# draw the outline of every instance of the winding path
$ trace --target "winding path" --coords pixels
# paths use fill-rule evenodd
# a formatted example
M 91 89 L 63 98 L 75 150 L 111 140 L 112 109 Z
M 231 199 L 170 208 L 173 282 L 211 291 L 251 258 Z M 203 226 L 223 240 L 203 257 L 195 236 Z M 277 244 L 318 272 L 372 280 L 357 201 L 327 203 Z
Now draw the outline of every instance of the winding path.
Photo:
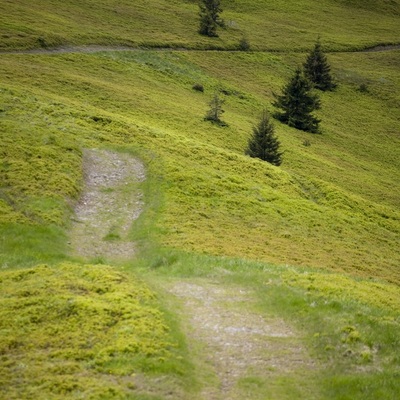
M 204 380 L 200 400 L 220 400 L 229 398 L 231 400 L 253 400 L 252 393 L 244 393 L 240 387 L 240 382 L 247 379 L 258 379 L 262 382 L 272 382 L 278 377 L 298 381 L 298 374 L 314 374 L 314 363 L 307 353 L 302 343 L 302 338 L 282 319 L 274 317 L 268 318 L 250 310 L 255 303 L 256 294 L 236 286 L 230 286 L 221 282 L 197 279 L 185 280 L 177 278 L 172 281 L 162 283 L 163 289 L 173 295 L 181 305 L 183 313 L 180 317 L 183 329 L 187 337 L 192 356 L 200 369 L 202 364 L 214 378 Z M 112 262 L 118 260 L 128 260 L 135 256 L 135 247 L 128 234 L 132 223 L 141 213 L 143 206 L 142 194 L 137 185 L 146 178 L 143 164 L 137 159 L 127 154 L 104 150 L 85 150 L 83 156 L 84 190 L 75 210 L 76 214 L 70 234 L 73 254 L 91 260 L 98 258 Z M 145 385 L 137 385 L 141 393 L 147 393 Z M 174 400 L 182 399 L 181 395 L 173 393 Z

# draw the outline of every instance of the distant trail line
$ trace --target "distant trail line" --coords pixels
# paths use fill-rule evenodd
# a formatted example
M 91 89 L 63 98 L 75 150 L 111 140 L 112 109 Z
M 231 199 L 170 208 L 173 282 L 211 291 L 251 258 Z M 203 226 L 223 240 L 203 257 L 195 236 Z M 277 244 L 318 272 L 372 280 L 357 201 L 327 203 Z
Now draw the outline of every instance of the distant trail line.
M 243 52 L 242 50 L 228 49 L 212 49 L 214 48 L 197 49 L 181 47 L 144 47 L 114 46 L 89 45 L 87 46 L 63 46 L 55 48 L 41 48 L 21 50 L 0 50 L 0 55 L 3 54 L 33 54 L 72 54 L 76 53 L 87 54 L 91 54 L 101 52 L 114 52 L 125 51 L 129 52 L 144 51 L 167 51 L 200 52 Z M 400 44 L 396 44 L 394 45 L 379 45 L 359 50 L 324 51 L 327 53 L 354 53 L 381 52 L 395 50 L 400 50 Z M 261 50 L 249 51 L 256 53 L 302 53 L 308 50 L 290 50 L 268 49 L 266 50 Z

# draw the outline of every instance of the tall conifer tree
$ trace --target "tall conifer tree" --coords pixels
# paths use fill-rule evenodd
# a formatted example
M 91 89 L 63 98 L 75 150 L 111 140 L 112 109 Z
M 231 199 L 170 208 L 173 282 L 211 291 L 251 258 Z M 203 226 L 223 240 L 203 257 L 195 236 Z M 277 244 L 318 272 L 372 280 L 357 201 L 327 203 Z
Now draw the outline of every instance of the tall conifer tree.
M 313 87 L 311 82 L 306 78 L 300 68 L 297 69 L 294 75 L 283 89 L 282 95 L 274 95 L 276 100 L 273 105 L 283 111 L 274 113 L 274 115 L 277 119 L 294 128 L 315 133 L 319 133 L 319 124 L 320 120 L 315 117 L 312 112 L 320 108 L 320 100 L 318 96 L 312 92 Z
M 224 25 L 223 21 L 220 17 L 222 10 L 220 0 L 200 0 L 199 6 L 200 10 L 199 14 L 200 16 L 200 22 L 199 33 L 211 37 L 218 37 L 217 31 L 217 27 Z
M 324 91 L 330 91 L 334 89 L 336 85 L 333 81 L 330 71 L 330 66 L 324 53 L 321 47 L 320 39 L 318 38 L 313 50 L 309 54 L 304 64 L 304 72 L 307 78 L 313 83 L 315 88 Z
M 279 166 L 282 162 L 282 152 L 279 151 L 280 145 L 280 141 L 275 137 L 274 127 L 271 121 L 267 110 L 265 109 L 262 113 L 261 118 L 257 126 L 253 127 L 253 133 L 249 141 L 246 153 L 252 157 L 257 157 L 274 165 Z

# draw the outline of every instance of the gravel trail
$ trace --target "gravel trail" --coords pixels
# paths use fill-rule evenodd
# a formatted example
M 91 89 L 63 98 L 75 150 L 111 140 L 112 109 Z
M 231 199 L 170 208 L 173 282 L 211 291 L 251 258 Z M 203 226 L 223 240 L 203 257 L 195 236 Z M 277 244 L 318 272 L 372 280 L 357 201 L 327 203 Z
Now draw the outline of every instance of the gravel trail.
M 192 340 L 201 344 L 203 361 L 217 378 L 215 385 L 207 386 L 202 391 L 201 398 L 205 400 L 250 400 L 254 398 L 252 393 L 245 393 L 240 387 L 240 382 L 246 379 L 258 379 L 267 385 L 274 382 L 277 377 L 285 377 L 314 374 L 316 366 L 304 347 L 298 333 L 286 323 L 283 319 L 274 317 L 266 318 L 255 312 L 250 311 L 255 295 L 247 290 L 219 284 L 215 282 L 196 280 L 196 284 L 189 281 L 176 281 L 168 290 L 182 301 L 185 315 L 189 316 L 187 323 L 187 336 Z
M 137 189 L 138 183 L 145 179 L 145 172 L 143 164 L 137 159 L 129 155 L 105 150 L 85 150 L 83 156 L 84 189 L 81 198 L 75 208 L 75 216 L 70 234 L 70 242 L 73 254 L 87 258 L 120 259 L 128 259 L 135 255 L 135 245 L 128 237 L 129 230 L 133 221 L 138 218 L 143 208 L 142 193 Z

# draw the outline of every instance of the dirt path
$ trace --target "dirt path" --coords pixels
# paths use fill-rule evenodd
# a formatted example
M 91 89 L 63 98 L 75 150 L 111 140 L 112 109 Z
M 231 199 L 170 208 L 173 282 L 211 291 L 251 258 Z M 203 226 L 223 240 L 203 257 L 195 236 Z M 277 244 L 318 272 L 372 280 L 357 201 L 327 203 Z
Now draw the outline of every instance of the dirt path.
M 202 392 L 199 397 L 203 400 L 253 400 L 259 398 L 252 390 L 240 386 L 247 380 L 261 382 L 274 392 L 275 378 L 293 379 L 298 386 L 299 374 L 314 370 L 314 364 L 302 345 L 300 336 L 280 318 L 266 318 L 252 311 L 255 300 L 255 294 L 240 288 L 199 279 L 188 281 L 178 279 L 173 282 L 163 282 L 162 287 L 177 299 L 183 309 L 182 323 L 191 351 L 191 357 L 195 358 L 199 368 L 205 367 L 211 377 L 204 379 Z M 103 150 L 85 150 L 83 160 L 85 187 L 81 198 L 76 207 L 76 215 L 71 232 L 71 246 L 75 254 L 88 259 L 99 258 L 106 260 L 127 260 L 135 255 L 135 246 L 127 237 L 131 224 L 141 213 L 143 206 L 142 195 L 138 188 L 138 183 L 145 179 L 144 167 L 140 161 L 126 154 Z M 136 386 L 142 393 L 146 393 L 146 380 Z M 165 398 L 183 399 L 182 395 L 175 392 Z M 158 386 L 153 383 L 149 387 Z
M 0 54 L 54 54 L 83 53 L 87 54 L 101 52 L 130 51 L 144 51 L 148 50 L 153 51 L 185 51 L 196 52 L 213 51 L 230 52 L 235 51 L 240 52 L 240 50 L 229 50 L 221 49 L 217 50 L 213 49 L 195 49 L 180 47 L 182 48 L 158 47 L 139 47 L 117 46 L 86 45 L 88 46 L 65 46 L 50 48 L 39 48 L 23 50 L 0 50 Z M 359 53 L 368 52 L 379 52 L 395 50 L 400 50 L 400 44 L 396 44 L 394 45 L 379 45 L 359 50 L 349 51 L 343 50 L 343 52 Z M 266 52 L 264 53 L 273 52 L 284 52 L 286 51 L 274 50 L 263 50 L 257 52 Z M 306 52 L 303 50 L 293 50 L 296 52 Z
M 255 295 L 249 291 L 208 281 L 198 281 L 194 282 L 180 281 L 173 284 L 168 290 L 183 302 L 185 314 L 189 316 L 187 323 L 187 334 L 190 339 L 200 344 L 203 361 L 218 378 L 214 384 L 205 386 L 200 397 L 205 400 L 252 400 L 258 398 L 255 392 L 246 387 L 246 382 L 257 382 L 269 387 L 269 394 L 278 393 L 283 388 L 275 387 L 277 377 L 295 381 L 295 386 L 299 384 L 299 377 L 314 373 L 314 363 L 307 353 L 298 334 L 280 318 L 266 318 L 251 311 Z
M 73 254 L 87 258 L 120 259 L 128 259 L 135 254 L 135 245 L 128 237 L 129 230 L 133 221 L 139 217 L 143 207 L 142 194 L 137 188 L 139 182 L 145 180 L 145 172 L 143 164 L 137 159 L 125 154 L 102 150 L 85 150 L 83 157 L 84 180 L 85 180 L 84 190 L 80 200 L 75 209 L 75 216 L 70 234 L 70 242 Z

